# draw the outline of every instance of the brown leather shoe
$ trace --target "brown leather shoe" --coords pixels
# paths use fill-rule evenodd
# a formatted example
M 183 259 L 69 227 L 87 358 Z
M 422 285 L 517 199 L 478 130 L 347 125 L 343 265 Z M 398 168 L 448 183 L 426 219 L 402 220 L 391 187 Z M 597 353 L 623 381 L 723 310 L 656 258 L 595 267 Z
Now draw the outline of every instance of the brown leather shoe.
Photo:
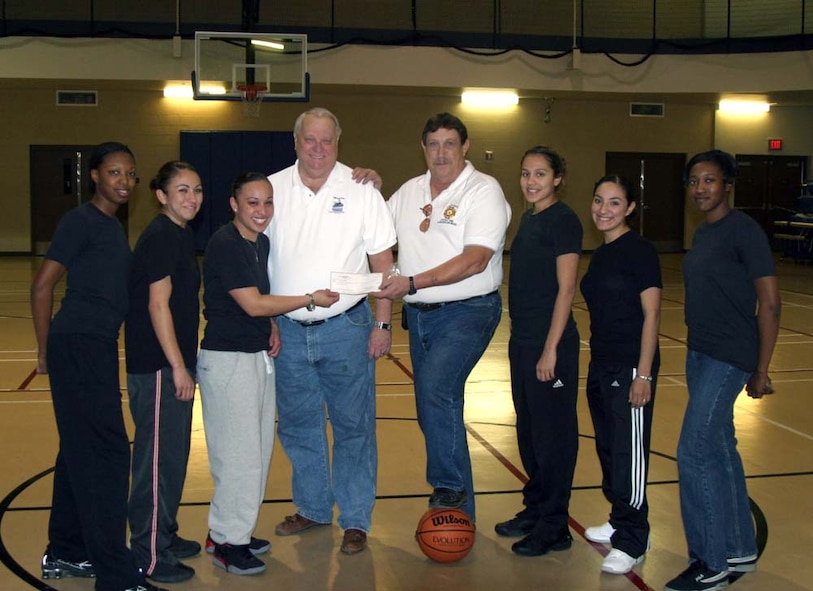
M 297 513 L 291 516 L 286 516 L 283 522 L 279 523 L 274 530 L 277 536 L 287 536 L 297 534 L 314 527 L 329 525 L 329 524 L 317 522 L 309 519 Z
M 348 529 L 345 530 L 343 539 L 340 550 L 343 554 L 350 555 L 356 554 L 365 550 L 367 546 L 367 535 L 364 531 L 357 529 Z

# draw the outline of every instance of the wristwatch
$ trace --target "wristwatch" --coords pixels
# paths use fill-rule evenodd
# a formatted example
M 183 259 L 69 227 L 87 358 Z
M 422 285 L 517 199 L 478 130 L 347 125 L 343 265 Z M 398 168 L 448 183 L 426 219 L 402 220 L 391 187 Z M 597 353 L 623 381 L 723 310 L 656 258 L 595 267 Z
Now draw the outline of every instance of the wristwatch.
M 384 330 L 392 332 L 392 324 L 383 322 L 384 321 L 375 321 L 373 324 L 375 328 L 383 329 Z
M 410 276 L 408 277 L 409 285 L 408 295 L 414 295 L 417 293 L 417 289 L 416 289 L 414 280 L 414 276 Z
M 307 311 L 311 312 L 315 310 L 316 309 L 316 305 L 315 300 L 312 294 L 310 293 L 305 294 L 307 295 L 310 301 L 309 302 L 306 307 Z
M 644 381 L 651 382 L 653 381 L 653 376 L 649 375 L 647 375 L 637 374 L 635 377 Z

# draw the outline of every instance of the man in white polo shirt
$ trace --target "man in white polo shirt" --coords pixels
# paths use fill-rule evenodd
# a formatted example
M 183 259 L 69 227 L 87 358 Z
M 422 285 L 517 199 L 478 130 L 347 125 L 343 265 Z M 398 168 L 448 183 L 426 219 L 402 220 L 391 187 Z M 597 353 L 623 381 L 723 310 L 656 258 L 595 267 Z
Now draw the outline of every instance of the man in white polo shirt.
M 375 430 L 375 359 L 387 353 L 391 344 L 391 300 L 378 300 L 373 319 L 366 295 L 344 295 L 328 310 L 312 305 L 277 318 L 283 347 L 276 361 L 277 379 L 278 435 L 293 468 L 293 501 L 298 510 L 275 527 L 277 535 L 291 535 L 332 522 L 334 502 L 339 508 L 338 524 L 345 530 L 341 551 L 352 555 L 366 549 L 376 491 L 377 453 Z M 393 264 L 394 225 L 381 195 L 372 183 L 355 183 L 350 168 L 336 161 L 341 130 L 337 118 L 327 109 L 313 108 L 299 115 L 294 128 L 296 164 L 268 177 L 274 189 L 274 216 L 266 232 L 270 238 L 269 275 L 272 294 L 281 295 L 308 293 L 330 285 L 331 272 L 359 273 L 380 272 L 386 274 Z M 330 419 L 333 434 L 332 465 L 326 430 L 327 414 Z
M 404 298 L 404 312 L 409 331 L 418 419 L 425 438 L 427 461 L 426 478 L 433 489 L 429 507 L 462 507 L 474 521 L 475 509 L 472 472 L 463 417 L 465 382 L 491 340 L 501 316 L 502 253 L 511 210 L 496 179 L 477 171 L 465 157 L 469 147 L 466 126 L 456 117 L 446 112 L 428 119 L 422 134 L 422 145 L 428 170 L 425 174 L 407 181 L 388 201 L 398 236 L 398 264 L 401 275 L 388 277 L 375 297 Z

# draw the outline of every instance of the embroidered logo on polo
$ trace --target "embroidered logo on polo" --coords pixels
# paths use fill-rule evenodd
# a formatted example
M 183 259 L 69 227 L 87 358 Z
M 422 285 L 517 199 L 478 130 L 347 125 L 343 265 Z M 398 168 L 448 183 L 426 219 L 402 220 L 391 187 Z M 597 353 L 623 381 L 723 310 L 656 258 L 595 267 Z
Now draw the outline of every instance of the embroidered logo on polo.
M 564 383 L 560 380 L 562 379 L 556 379 L 556 380 L 553 385 L 552 388 L 560 388 L 564 387 Z
M 450 204 L 444 209 L 443 214 L 443 218 L 438 221 L 439 224 L 457 225 L 455 218 L 458 210 L 458 206 L 454 204 Z
M 343 214 L 344 212 L 344 197 L 332 196 L 333 203 L 330 209 L 330 213 Z

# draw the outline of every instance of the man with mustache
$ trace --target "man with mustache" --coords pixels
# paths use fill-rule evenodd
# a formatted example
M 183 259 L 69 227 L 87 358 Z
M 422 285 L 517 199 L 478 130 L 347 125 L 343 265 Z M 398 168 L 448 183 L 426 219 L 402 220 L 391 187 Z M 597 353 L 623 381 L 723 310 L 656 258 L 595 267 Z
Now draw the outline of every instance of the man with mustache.
M 512 211 L 497 180 L 476 170 L 465 158 L 470 146 L 466 127 L 460 119 L 448 113 L 440 113 L 427 120 L 422 133 L 422 147 L 428 169 L 426 173 L 406 182 L 388 201 L 398 236 L 400 274 L 386 279 L 376 297 L 405 298 L 404 317 L 408 326 L 418 420 L 425 438 L 427 461 L 426 477 L 433 490 L 428 503 L 431 508 L 462 508 L 474 521 L 475 509 L 472 472 L 463 417 L 465 382 L 488 345 L 499 322 L 502 308 L 499 290 L 503 277 L 502 257 L 506 231 Z

